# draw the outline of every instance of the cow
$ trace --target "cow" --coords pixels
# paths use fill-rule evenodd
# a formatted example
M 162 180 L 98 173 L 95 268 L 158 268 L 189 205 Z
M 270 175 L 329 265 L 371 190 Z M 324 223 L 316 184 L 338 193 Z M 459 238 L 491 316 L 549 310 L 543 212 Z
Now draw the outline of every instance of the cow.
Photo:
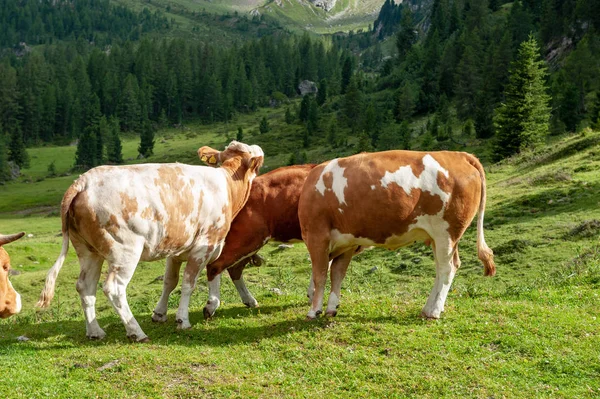
M 200 271 L 220 255 L 231 222 L 247 201 L 251 185 L 265 157 L 261 148 L 233 141 L 221 152 L 205 146 L 198 150 L 198 155 L 222 163 L 220 168 L 179 164 L 147 164 L 124 166 L 103 166 L 95 168 L 80 176 L 65 193 L 61 206 L 63 244 L 59 257 L 48 273 L 38 306 L 47 307 L 53 297 L 56 279 L 64 261 L 70 240 L 76 251 L 80 265 L 80 274 L 76 286 L 80 296 L 86 321 L 86 335 L 91 339 L 102 339 L 105 335 L 95 316 L 96 289 L 104 259 L 108 264 L 108 274 L 102 290 L 119 315 L 131 340 L 145 342 L 149 340 L 132 314 L 126 298 L 126 288 L 139 261 L 151 261 L 166 258 L 168 267 L 174 268 L 186 261 L 176 321 L 180 329 L 190 328 L 188 309 L 190 298 Z
M 306 164 L 279 168 L 258 177 L 253 182 L 248 201 L 233 221 L 220 256 L 206 267 L 209 284 L 209 299 L 204 310 L 204 318 L 212 317 L 220 304 L 220 275 L 226 268 L 244 304 L 252 308 L 258 307 L 258 303 L 247 288 L 241 275 L 248 262 L 258 265 L 262 262 L 256 254 L 269 240 L 284 242 L 300 241 L 302 237 L 298 217 L 298 201 L 304 183 L 309 173 L 316 165 Z M 179 270 L 171 264 L 166 269 L 163 293 L 154 312 L 153 321 L 165 321 L 163 315 L 166 314 L 169 295 L 176 286 Z
M 9 279 L 11 265 L 9 256 L 2 246 L 12 242 L 22 237 L 25 233 L 21 232 L 16 234 L 8 235 L 4 235 L 0 234 L 0 318 L 4 319 L 19 313 L 21 310 L 22 305 L 20 296 L 13 287 Z
M 336 316 L 340 298 L 340 288 L 350 262 L 357 249 L 366 246 L 382 247 L 392 250 L 420 241 L 432 246 L 436 267 L 435 285 L 422 311 L 422 316 L 435 319 L 440 317 L 453 278 L 460 265 L 458 242 L 478 211 L 477 238 L 478 257 L 483 263 L 485 276 L 494 276 L 496 271 L 492 251 L 485 243 L 483 225 L 486 194 L 485 174 L 481 163 L 472 154 L 455 152 L 418 152 L 394 150 L 376 153 L 365 153 L 329 161 L 314 168 L 308 176 L 299 200 L 299 217 L 303 239 L 307 246 L 312 263 L 314 292 L 307 318 L 312 320 L 322 313 L 324 291 L 330 261 L 331 290 L 325 315 Z

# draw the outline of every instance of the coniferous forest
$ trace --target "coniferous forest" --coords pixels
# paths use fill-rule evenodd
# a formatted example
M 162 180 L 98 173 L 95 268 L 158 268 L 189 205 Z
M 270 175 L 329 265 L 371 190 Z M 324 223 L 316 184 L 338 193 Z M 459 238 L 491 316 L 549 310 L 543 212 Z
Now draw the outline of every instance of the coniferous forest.
M 206 42 L 168 35 L 175 23 L 157 11 L 135 12 L 106 0 L 61 3 L 5 0 L 0 7 L 0 127 L 2 135 L 3 162 L 11 160 L 23 167 L 28 162 L 24 146 L 69 142 L 81 138 L 83 148 L 100 147 L 95 158 L 89 150 L 79 149 L 88 156 L 77 158 L 76 165 L 86 168 L 108 161 L 105 148 L 114 148 L 120 132 L 134 132 L 143 136 L 158 126 L 200 119 L 204 123 L 230 120 L 237 113 L 250 113 L 269 104 L 272 98 L 294 98 L 300 81 L 311 80 L 323 89 L 316 99 L 309 119 L 310 103 L 298 119 L 307 126 L 305 135 L 327 136 L 327 129 L 317 121 L 329 113 L 349 129 L 342 133 L 361 137 L 360 151 L 401 147 L 444 148 L 444 143 L 466 133 L 488 142 L 496 160 L 541 142 L 546 136 L 597 125 L 600 108 L 600 12 L 597 0 L 570 0 L 478 1 L 460 0 L 410 1 L 399 4 L 386 0 L 371 29 L 328 37 L 293 34 L 280 29 L 260 39 L 252 38 L 225 48 Z M 416 132 L 409 127 L 412 119 L 427 116 L 426 128 Z M 341 96 L 335 109 L 322 109 L 327 97 Z M 381 46 L 392 41 L 394 50 L 385 56 Z M 258 16 L 251 20 L 264 24 Z

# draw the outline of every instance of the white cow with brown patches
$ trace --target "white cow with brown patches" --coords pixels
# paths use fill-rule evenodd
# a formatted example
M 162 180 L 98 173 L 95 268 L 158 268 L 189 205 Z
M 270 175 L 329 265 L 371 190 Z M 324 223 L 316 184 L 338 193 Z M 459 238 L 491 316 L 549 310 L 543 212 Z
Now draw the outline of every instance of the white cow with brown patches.
M 148 339 L 133 316 L 126 299 L 126 288 L 139 261 L 150 261 L 166 258 L 169 268 L 178 270 L 173 277 L 177 285 L 181 263 L 187 260 L 182 285 L 180 303 L 176 318 L 179 328 L 191 328 L 188 315 L 189 300 L 199 273 L 206 265 L 219 257 L 232 220 L 245 204 L 249 195 L 251 184 L 263 162 L 264 152 L 257 146 L 251 146 L 233 141 L 222 153 L 205 146 L 197 150 L 200 156 L 213 158 L 223 165 L 219 168 L 178 164 L 148 164 L 129 166 L 103 166 L 95 168 L 82 175 L 65 193 L 61 208 L 63 244 L 59 258 L 49 272 L 38 306 L 47 307 L 53 297 L 56 279 L 65 259 L 70 239 L 77 253 L 81 271 L 76 287 L 80 295 L 86 321 L 86 331 L 89 338 L 102 339 L 105 335 L 95 317 L 96 289 L 104 260 L 108 262 L 108 273 L 103 290 L 124 323 L 129 338 L 142 342 Z M 166 310 L 159 321 L 166 320 Z
M 388 151 L 377 153 L 365 153 L 324 163 L 311 171 L 304 186 L 299 202 L 299 216 L 303 238 L 310 253 L 313 271 L 311 299 L 310 319 L 317 317 L 322 311 L 324 291 L 329 262 L 331 261 L 331 289 L 326 314 L 336 316 L 342 281 L 353 255 L 363 246 L 373 246 L 394 249 L 420 241 L 432 245 L 436 264 L 436 277 L 434 286 L 422 313 L 427 318 L 439 318 L 455 273 L 460 265 L 458 242 L 478 211 L 477 230 L 478 256 L 484 265 L 485 275 L 493 276 L 495 272 L 493 253 L 484 241 L 483 222 L 486 197 L 485 173 L 480 162 L 471 154 L 454 152 L 435 152 Z

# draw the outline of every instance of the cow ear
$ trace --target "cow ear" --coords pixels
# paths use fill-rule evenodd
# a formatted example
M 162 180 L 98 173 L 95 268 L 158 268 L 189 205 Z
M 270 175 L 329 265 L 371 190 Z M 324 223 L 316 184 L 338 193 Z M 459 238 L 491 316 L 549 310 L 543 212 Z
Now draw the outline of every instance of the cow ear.
M 209 165 L 214 166 L 218 164 L 220 160 L 220 152 L 212 148 L 207 146 L 202 146 L 198 151 L 198 155 L 201 161 Z
M 258 172 L 260 168 L 263 164 L 264 158 L 263 156 L 255 156 L 257 157 L 252 157 L 248 162 L 248 170 L 256 174 L 258 174 Z

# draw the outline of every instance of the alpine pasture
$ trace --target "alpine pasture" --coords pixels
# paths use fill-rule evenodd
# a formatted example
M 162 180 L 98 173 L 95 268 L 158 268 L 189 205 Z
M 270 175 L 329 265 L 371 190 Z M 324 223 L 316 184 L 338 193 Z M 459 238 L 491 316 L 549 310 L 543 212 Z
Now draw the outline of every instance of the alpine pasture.
M 167 397 L 441 397 L 597 397 L 600 393 L 600 306 L 600 247 L 597 236 L 600 229 L 600 133 L 589 131 L 555 140 L 547 146 L 487 167 L 488 199 L 485 220 L 486 240 L 495 253 L 498 273 L 495 278 L 485 278 L 476 251 L 474 222 L 459 245 L 462 261 L 440 320 L 427 320 L 419 317 L 435 275 L 431 248 L 418 244 L 395 252 L 368 249 L 354 258 L 342 288 L 342 308 L 337 317 L 305 321 L 308 304 L 306 293 L 311 267 L 303 243 L 284 250 L 270 242 L 260 252 L 267 264 L 245 269 L 245 281 L 261 306 L 255 310 L 244 307 L 228 277 L 223 277 L 221 307 L 213 319 L 204 320 L 202 311 L 207 297 L 206 280 L 202 275 L 190 305 L 191 330 L 176 331 L 175 312 L 179 299 L 178 289 L 171 296 L 166 324 L 151 323 L 152 311 L 161 293 L 165 261 L 140 264 L 127 290 L 132 311 L 151 340 L 147 345 L 128 342 L 121 322 L 99 289 L 97 308 L 99 323 L 108 335 L 102 342 L 85 338 L 85 324 L 75 284 L 80 270 L 72 246 L 57 284 L 56 296 L 49 310 L 34 309 L 46 274 L 61 250 L 59 203 L 64 191 L 77 175 L 46 178 L 49 159 L 56 159 L 57 173 L 66 173 L 74 147 L 29 148 L 32 161 L 27 180 L 0 186 L 0 229 L 4 234 L 21 231 L 31 234 L 8 247 L 15 272 L 10 279 L 24 301 L 22 313 L 0 323 L 0 362 L 3 376 L 0 397 L 13 398 L 62 397 Z M 211 130 L 198 126 L 186 131 L 165 130 L 157 138 L 156 154 L 147 161 L 179 161 L 199 164 L 195 152 L 202 144 L 220 148 L 228 141 L 226 125 Z M 244 141 L 266 147 L 265 165 L 269 169 L 285 164 L 285 153 L 269 159 L 267 136 L 249 135 Z M 308 155 L 310 161 L 328 159 L 340 155 L 317 149 Z M 134 139 L 123 141 L 125 159 L 133 157 L 137 143 Z

